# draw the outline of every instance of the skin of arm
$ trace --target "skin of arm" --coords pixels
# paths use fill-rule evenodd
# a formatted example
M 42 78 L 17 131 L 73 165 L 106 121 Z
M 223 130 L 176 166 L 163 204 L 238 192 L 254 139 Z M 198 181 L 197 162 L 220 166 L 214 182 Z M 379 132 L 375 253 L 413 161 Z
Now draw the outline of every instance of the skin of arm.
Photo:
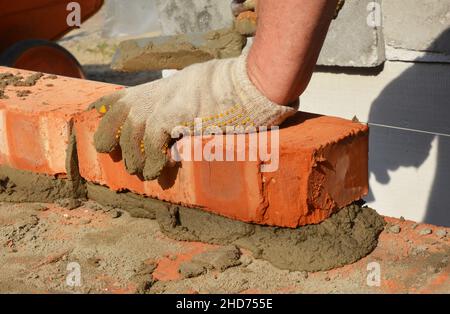
M 274 102 L 281 105 L 287 105 L 298 100 L 299 96 L 304 92 L 310 80 L 330 25 L 336 11 L 338 0 L 260 0 L 257 5 L 258 23 L 258 30 L 249 53 L 247 64 L 248 75 L 257 88 L 267 97 Z

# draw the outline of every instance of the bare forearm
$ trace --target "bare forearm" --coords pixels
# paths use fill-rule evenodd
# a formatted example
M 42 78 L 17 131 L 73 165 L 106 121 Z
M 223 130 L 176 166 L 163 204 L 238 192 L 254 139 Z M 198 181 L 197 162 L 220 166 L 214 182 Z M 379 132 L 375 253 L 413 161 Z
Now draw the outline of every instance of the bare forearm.
M 285 105 L 294 101 L 303 93 L 309 82 L 336 8 L 338 0 L 263 0 L 258 2 L 258 29 L 253 46 L 250 51 L 248 61 L 248 73 L 252 81 L 263 94 L 276 103 Z

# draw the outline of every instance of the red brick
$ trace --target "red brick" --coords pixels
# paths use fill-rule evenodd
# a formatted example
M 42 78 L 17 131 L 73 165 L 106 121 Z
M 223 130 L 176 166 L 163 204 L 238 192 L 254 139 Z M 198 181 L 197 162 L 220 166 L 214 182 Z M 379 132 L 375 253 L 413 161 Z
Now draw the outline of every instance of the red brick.
M 93 136 L 101 116 L 94 111 L 81 113 L 74 119 L 79 153 L 80 173 L 86 180 L 107 186 L 115 191 L 128 190 L 172 203 L 201 208 L 207 211 L 246 222 L 289 227 L 318 223 L 330 216 L 333 212 L 359 199 L 368 192 L 368 128 L 364 125 L 339 118 L 311 115 L 299 113 L 289 127 L 280 130 L 280 162 L 278 171 L 271 173 L 262 173 L 260 169 L 261 161 L 232 162 L 228 161 L 183 161 L 178 169 L 167 168 L 158 180 L 145 182 L 127 173 L 119 154 L 98 154 L 93 146 Z
M 5 93 L 9 98 L 0 100 L 0 165 L 7 165 L 17 169 L 52 175 L 66 173 L 65 165 L 67 144 L 72 130 L 73 118 L 75 114 L 85 110 L 90 102 L 119 88 L 118 86 L 61 77 L 54 79 L 39 79 L 34 87 L 20 87 L 8 86 Z M 0 73 L 7 73 L 20 74 L 25 77 L 33 73 L 29 71 L 0 67 Z M 30 90 L 31 94 L 26 97 L 18 97 L 16 92 L 21 90 Z

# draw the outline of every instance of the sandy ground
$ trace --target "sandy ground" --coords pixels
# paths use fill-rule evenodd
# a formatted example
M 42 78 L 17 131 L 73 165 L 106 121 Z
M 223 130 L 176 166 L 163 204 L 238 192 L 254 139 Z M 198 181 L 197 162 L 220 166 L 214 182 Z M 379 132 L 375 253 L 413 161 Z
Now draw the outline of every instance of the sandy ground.
M 448 237 L 449 229 L 418 225 L 412 222 L 388 219 L 387 230 L 382 233 L 377 249 L 367 257 L 354 264 L 326 272 L 311 273 L 281 270 L 262 260 L 255 259 L 249 252 L 243 251 L 234 254 L 218 267 L 210 267 L 204 274 L 197 274 L 193 271 L 185 273 L 194 278 L 185 278 L 179 272 L 182 263 L 201 258 L 206 251 L 215 260 L 223 259 L 224 252 L 237 249 L 198 243 L 180 242 L 169 239 L 160 232 L 157 222 L 152 220 L 132 218 L 122 209 L 104 208 L 91 200 L 76 209 L 68 210 L 53 204 L 0 204 L 0 293 L 7 293 L 170 293 L 397 293 L 450 293 L 449 270 L 450 247 Z

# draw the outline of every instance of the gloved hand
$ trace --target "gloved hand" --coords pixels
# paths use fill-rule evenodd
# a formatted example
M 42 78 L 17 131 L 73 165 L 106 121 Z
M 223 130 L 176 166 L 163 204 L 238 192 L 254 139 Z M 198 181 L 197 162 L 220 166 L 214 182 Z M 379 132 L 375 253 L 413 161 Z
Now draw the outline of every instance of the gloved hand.
M 225 126 L 271 126 L 278 125 L 298 110 L 297 105 L 283 106 L 273 103 L 258 91 L 247 75 L 246 62 L 246 54 L 236 58 L 211 61 L 190 66 L 168 78 L 122 90 L 100 99 L 91 105 L 104 114 L 94 138 L 95 147 L 99 153 L 110 153 L 120 144 L 127 171 L 132 174 L 143 174 L 144 179 L 149 180 L 155 179 L 169 160 L 167 152 L 173 129 L 178 126 L 186 126 L 193 128 L 194 119 L 201 118 L 204 129 L 215 125 L 225 131 Z

